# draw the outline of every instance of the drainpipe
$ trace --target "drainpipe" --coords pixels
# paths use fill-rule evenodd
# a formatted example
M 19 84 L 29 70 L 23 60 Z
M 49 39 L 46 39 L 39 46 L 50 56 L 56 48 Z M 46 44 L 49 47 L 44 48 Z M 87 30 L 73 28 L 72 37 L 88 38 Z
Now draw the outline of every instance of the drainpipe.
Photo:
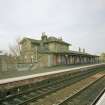
M 36 63 L 38 60 L 38 50 L 36 46 Z

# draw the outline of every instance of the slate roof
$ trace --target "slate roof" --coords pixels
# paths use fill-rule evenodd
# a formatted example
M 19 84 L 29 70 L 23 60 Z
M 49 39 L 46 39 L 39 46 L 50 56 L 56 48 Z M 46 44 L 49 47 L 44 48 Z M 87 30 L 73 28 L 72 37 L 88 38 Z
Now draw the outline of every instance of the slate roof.
M 39 46 L 39 52 L 42 53 L 54 53 L 58 54 L 56 53 L 60 54 L 64 54 L 77 55 L 81 55 L 85 56 L 83 55 L 88 56 L 95 56 L 99 57 L 96 55 L 92 55 L 87 53 L 75 51 L 69 50 L 70 51 L 60 52 L 62 51 L 58 52 L 59 51 L 55 52 L 49 51 L 50 50 L 43 48 L 42 50 Z M 43 41 L 43 42 L 44 44 L 49 43 L 50 43 L 54 42 L 68 45 L 72 45 L 62 40 L 58 39 L 55 37 L 51 37 L 53 36 L 49 37 L 48 37 L 46 41 Z M 23 40 L 19 43 L 22 43 L 26 40 L 30 40 L 31 42 L 31 43 L 40 45 L 40 44 L 42 41 L 43 40 L 39 40 L 28 38 L 23 38 Z
M 62 40 L 60 40 L 54 37 L 50 37 L 45 41 L 42 43 L 50 43 L 54 42 L 63 44 L 70 45 L 72 45 Z M 37 44 L 41 44 L 39 43 L 43 40 L 38 40 L 25 37 L 24 39 L 23 37 L 23 41 L 22 39 L 20 43 L 22 43 L 26 40 L 30 40 L 31 42 L 31 43 L 35 44 L 33 43 Z
M 71 55 L 75 55 L 88 56 L 95 57 L 93 56 L 98 57 L 99 57 L 99 56 L 86 53 L 75 51 L 70 51 L 72 50 L 68 51 L 64 51 L 64 52 L 59 51 L 61 52 L 56 51 L 58 52 L 54 51 L 56 52 L 52 51 L 46 51 L 44 50 L 39 52 L 41 53 L 54 54 L 64 54 Z
M 56 41 L 47 41 L 43 43 L 50 43 L 54 42 L 62 44 L 70 45 L 72 45 L 66 42 L 57 40 L 58 41 L 54 40 Z
M 66 42 L 61 39 L 56 38 L 56 37 L 51 36 L 49 37 L 48 37 L 47 41 L 44 43 L 50 43 L 54 42 L 62 44 L 70 45 L 72 45 Z
M 41 40 L 32 39 L 30 38 L 24 37 L 23 40 L 20 41 L 21 45 L 25 40 L 30 40 L 32 42 L 30 43 L 40 44 Z
M 74 51 L 70 50 L 70 53 L 72 54 L 83 55 L 92 56 L 96 56 L 99 57 L 96 55 L 94 55 L 87 53 L 76 51 Z

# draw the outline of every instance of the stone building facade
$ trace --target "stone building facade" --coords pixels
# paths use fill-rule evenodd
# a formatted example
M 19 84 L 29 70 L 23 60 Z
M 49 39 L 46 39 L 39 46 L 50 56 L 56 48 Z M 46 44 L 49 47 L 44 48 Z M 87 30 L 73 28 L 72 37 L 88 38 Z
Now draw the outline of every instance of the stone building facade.
M 23 63 L 32 64 L 36 65 L 37 66 L 44 67 L 48 66 L 47 67 L 58 65 L 62 65 L 79 64 L 94 63 L 98 63 L 99 61 L 99 56 L 89 54 L 84 52 L 80 52 L 74 51 L 69 50 L 69 46 L 70 46 L 72 45 L 62 40 L 62 38 L 57 38 L 52 36 L 50 37 L 46 37 L 48 36 L 44 33 L 43 32 L 40 40 L 39 40 L 27 38 L 23 38 L 20 43 L 21 45 L 21 58 Z

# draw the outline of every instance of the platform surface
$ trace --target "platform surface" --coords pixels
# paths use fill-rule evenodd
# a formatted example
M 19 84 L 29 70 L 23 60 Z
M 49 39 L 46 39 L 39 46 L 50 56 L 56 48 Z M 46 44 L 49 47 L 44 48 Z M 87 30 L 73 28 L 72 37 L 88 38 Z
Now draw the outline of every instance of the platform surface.
M 71 65 L 67 66 L 63 65 L 62 66 L 58 66 L 43 68 L 38 68 L 34 70 L 28 70 L 18 71 L 14 70 L 1 72 L 0 70 L 0 80 L 3 79 L 10 78 L 23 76 L 35 74 L 42 73 L 55 71 L 65 69 L 77 67 L 84 66 L 86 65 Z
M 77 66 L 72 66 L 70 67 L 68 66 L 60 68 L 62 67 L 58 68 L 60 69 L 54 68 L 56 69 L 52 68 L 48 68 L 50 69 L 46 68 L 46 73 L 44 69 L 43 72 L 38 73 L 40 72 L 36 73 L 38 72 L 35 73 L 35 71 L 28 71 L 29 73 L 28 74 L 20 75 L 18 74 L 21 73 L 23 74 L 25 72 L 21 71 L 22 72 L 18 71 L 17 74 L 19 75 L 14 77 L 10 77 L 6 76 L 9 78 L 4 78 L 0 79 L 0 84 L 3 84 L 17 81 L 24 80 L 32 78 L 41 77 L 48 75 L 57 74 L 57 73 L 61 73 L 69 71 L 77 70 L 78 68 L 78 70 L 81 69 L 81 70 L 87 67 L 92 67 L 100 65 L 103 65 L 101 64 L 93 64 L 89 65 L 83 65 L 79 66 L 81 65 Z

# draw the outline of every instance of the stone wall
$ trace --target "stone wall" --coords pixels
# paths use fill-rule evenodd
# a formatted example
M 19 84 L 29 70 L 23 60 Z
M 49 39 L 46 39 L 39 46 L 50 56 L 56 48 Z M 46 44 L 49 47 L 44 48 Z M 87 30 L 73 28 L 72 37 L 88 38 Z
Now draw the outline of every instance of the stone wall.
M 0 55 L 0 71 L 7 71 L 16 70 L 16 59 L 13 57 L 5 55 Z
M 62 52 L 69 51 L 69 46 L 67 45 L 54 42 L 50 43 L 48 45 L 50 51 L 58 52 Z

